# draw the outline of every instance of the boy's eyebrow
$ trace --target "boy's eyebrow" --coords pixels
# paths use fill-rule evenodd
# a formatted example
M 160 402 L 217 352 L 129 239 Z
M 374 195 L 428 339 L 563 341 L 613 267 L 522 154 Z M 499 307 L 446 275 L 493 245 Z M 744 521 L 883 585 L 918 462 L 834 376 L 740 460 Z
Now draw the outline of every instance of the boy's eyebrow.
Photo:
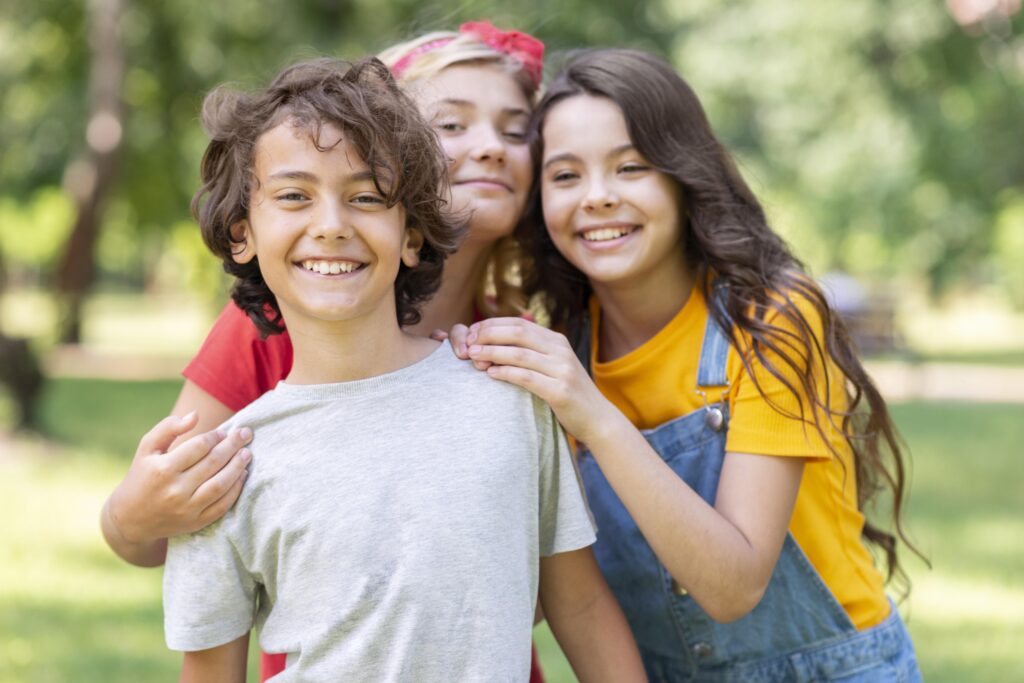
M 287 170 L 274 173 L 268 176 L 268 180 L 298 180 L 311 182 L 315 182 L 320 179 L 314 174 L 308 172 L 297 170 Z
M 268 176 L 268 180 L 295 180 L 315 183 L 319 181 L 319 177 L 312 173 L 299 170 L 284 170 L 272 174 Z M 347 177 L 345 181 L 352 182 L 357 182 L 371 180 L 375 177 L 372 171 L 367 170 L 354 173 Z

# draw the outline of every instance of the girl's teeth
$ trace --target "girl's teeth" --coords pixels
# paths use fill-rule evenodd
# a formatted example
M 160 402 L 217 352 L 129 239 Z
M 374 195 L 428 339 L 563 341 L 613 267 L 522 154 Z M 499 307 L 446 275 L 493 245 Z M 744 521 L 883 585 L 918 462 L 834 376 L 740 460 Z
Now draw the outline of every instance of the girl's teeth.
M 605 241 L 619 238 L 629 233 L 630 230 L 623 228 L 605 228 L 589 231 L 584 233 L 583 238 L 588 241 Z

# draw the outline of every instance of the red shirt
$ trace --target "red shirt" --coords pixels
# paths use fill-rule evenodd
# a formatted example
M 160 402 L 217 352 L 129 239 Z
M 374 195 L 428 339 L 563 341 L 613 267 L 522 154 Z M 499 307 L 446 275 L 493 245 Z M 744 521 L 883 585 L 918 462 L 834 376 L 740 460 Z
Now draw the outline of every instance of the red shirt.
M 181 374 L 236 413 L 270 390 L 290 372 L 293 360 L 293 349 L 287 331 L 263 339 L 260 332 L 243 311 L 232 301 L 227 304 L 218 317 L 199 351 Z M 286 654 L 261 653 L 260 680 L 264 681 L 285 670 Z M 530 683 L 544 683 L 534 648 L 531 669 Z

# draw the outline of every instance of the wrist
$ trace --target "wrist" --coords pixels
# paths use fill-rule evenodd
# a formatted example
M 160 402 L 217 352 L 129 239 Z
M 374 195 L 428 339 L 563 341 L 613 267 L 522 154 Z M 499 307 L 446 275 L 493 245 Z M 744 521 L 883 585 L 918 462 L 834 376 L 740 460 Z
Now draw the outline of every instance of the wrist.
M 596 407 L 589 411 L 590 419 L 586 422 L 589 428 L 585 432 L 573 435 L 581 441 L 592 451 L 595 447 L 599 449 L 605 444 L 614 443 L 623 428 L 623 422 L 627 428 L 632 428 L 631 424 L 614 405 L 603 396 L 599 394 L 599 401 Z
M 126 527 L 121 511 L 120 498 L 118 494 L 119 490 L 115 489 L 105 503 L 102 513 L 106 522 L 105 526 L 111 535 L 122 544 L 133 546 L 141 545 L 145 543 L 145 539 L 136 538 Z

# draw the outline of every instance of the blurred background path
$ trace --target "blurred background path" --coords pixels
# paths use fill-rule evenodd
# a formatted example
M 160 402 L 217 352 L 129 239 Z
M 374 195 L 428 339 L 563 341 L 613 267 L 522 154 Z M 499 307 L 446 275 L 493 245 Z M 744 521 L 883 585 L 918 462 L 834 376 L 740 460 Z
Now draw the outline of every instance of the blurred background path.
M 1024 403 L 1024 367 L 1010 367 L 983 364 L 904 360 L 868 360 L 867 368 L 883 395 L 891 402 L 922 401 L 951 401 Z M 131 381 L 180 379 L 180 372 L 191 356 L 183 354 L 175 355 L 110 354 L 96 351 L 83 346 L 63 346 L 51 350 L 43 358 L 44 370 L 48 377 L 87 378 Z

